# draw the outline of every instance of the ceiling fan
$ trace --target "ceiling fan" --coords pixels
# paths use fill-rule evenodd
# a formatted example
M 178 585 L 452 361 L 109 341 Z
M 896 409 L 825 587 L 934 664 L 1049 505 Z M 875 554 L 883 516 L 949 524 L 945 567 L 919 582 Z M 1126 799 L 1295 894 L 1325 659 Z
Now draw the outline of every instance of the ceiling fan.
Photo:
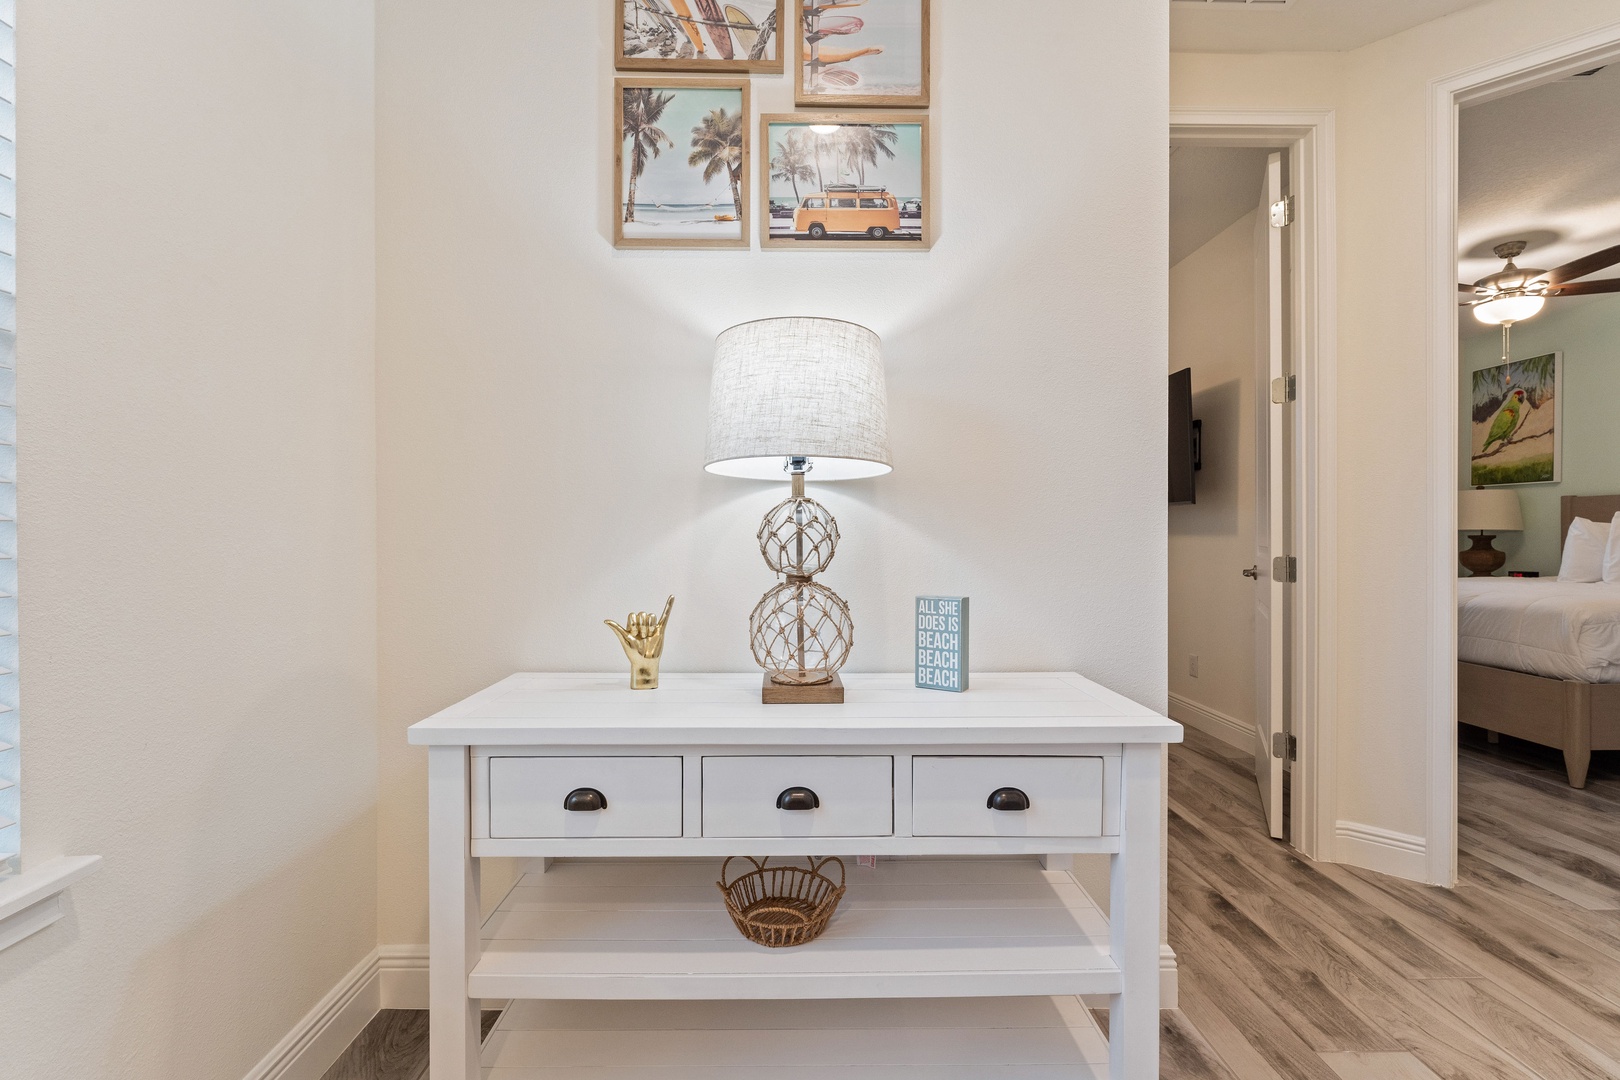
M 1473 308 L 1476 319 L 1485 324 L 1503 326 L 1505 362 L 1508 358 L 1510 326 L 1538 314 L 1549 297 L 1620 292 L 1620 278 L 1583 281 L 1578 279 L 1620 263 L 1620 244 L 1571 261 L 1551 270 L 1517 267 L 1514 261 L 1528 246 L 1525 241 L 1509 241 L 1494 247 L 1493 253 L 1507 262 L 1505 268 L 1470 285 L 1459 284 L 1459 292 L 1475 297 L 1460 306 Z

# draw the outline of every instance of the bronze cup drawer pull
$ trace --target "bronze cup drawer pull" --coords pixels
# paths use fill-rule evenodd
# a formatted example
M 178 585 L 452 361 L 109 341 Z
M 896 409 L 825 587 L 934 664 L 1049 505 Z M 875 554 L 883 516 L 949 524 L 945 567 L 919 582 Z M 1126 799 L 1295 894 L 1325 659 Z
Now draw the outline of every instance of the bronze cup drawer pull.
M 572 791 L 566 796 L 563 804 L 566 811 L 575 812 L 598 812 L 606 809 L 607 801 L 601 791 L 591 788 L 580 788 Z
M 777 809 L 792 811 L 807 811 L 819 809 L 821 805 L 819 797 L 813 790 L 803 787 L 792 787 L 780 792 L 776 803 Z
M 1020 812 L 1030 810 L 1030 800 L 1026 793 L 1019 789 L 1011 787 L 1005 787 L 994 791 L 987 800 L 987 808 L 998 811 L 1009 812 Z

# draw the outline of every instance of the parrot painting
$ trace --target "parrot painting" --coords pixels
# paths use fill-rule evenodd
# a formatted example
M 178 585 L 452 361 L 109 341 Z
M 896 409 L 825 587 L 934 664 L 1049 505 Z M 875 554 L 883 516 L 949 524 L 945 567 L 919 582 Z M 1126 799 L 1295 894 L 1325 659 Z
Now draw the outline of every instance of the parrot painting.
M 1484 444 L 1480 452 L 1481 456 L 1489 452 L 1495 443 L 1498 449 L 1505 446 L 1528 418 L 1530 408 L 1525 390 L 1516 388 L 1508 396 L 1493 418 Z

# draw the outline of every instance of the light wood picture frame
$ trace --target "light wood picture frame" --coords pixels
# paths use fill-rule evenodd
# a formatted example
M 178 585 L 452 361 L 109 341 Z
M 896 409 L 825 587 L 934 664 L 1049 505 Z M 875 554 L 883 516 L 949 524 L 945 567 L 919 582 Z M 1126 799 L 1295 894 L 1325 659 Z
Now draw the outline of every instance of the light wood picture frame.
M 741 72 L 784 74 L 786 56 L 795 38 L 787 24 L 790 0 L 609 0 L 616 69 L 626 71 L 683 72 L 716 74 Z M 752 52 L 763 50 L 763 55 L 753 59 Z
M 796 105 L 829 109 L 853 107 L 896 108 L 927 108 L 931 100 L 931 0 L 788 0 L 794 9 L 791 49 Z
M 749 248 L 750 165 L 751 161 L 750 86 L 748 79 L 689 79 L 621 78 L 614 82 L 615 147 L 613 176 L 614 246 L 621 248 Z M 627 111 L 637 135 L 634 140 L 626 123 Z
M 1474 486 L 1502 486 L 1562 482 L 1562 447 L 1563 355 L 1556 351 L 1479 369 L 1471 373 L 1471 395 L 1466 400 L 1470 433 L 1470 484 Z
M 930 248 L 937 214 L 932 195 L 929 120 L 925 113 L 768 113 L 759 119 L 759 227 L 762 248 L 881 248 L 904 251 Z M 853 151 L 842 141 L 853 137 L 863 140 Z

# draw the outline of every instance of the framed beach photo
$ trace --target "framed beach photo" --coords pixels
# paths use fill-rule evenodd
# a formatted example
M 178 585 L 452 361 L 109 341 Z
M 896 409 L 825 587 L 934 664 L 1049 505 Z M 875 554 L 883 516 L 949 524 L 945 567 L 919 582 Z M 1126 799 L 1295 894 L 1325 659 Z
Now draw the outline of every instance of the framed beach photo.
M 760 230 L 763 247 L 880 246 L 895 249 L 926 247 L 931 243 L 933 206 L 930 193 L 928 117 L 915 114 L 798 114 L 765 115 L 761 118 L 760 191 Z
M 794 24 L 795 103 L 801 106 L 840 107 L 927 107 L 930 99 L 930 0 L 788 0 L 799 9 Z
M 1476 487 L 1561 482 L 1562 432 L 1561 416 L 1562 354 L 1556 352 L 1473 371 L 1470 419 L 1471 444 L 1470 483 Z
M 616 53 L 615 66 L 622 70 L 716 73 L 733 72 L 784 73 L 784 36 L 789 0 L 610 0 Z
M 750 159 L 749 84 L 747 80 L 703 80 L 616 79 L 615 83 L 615 118 L 618 140 L 614 163 L 614 243 L 621 248 L 748 248 L 749 166 Z

